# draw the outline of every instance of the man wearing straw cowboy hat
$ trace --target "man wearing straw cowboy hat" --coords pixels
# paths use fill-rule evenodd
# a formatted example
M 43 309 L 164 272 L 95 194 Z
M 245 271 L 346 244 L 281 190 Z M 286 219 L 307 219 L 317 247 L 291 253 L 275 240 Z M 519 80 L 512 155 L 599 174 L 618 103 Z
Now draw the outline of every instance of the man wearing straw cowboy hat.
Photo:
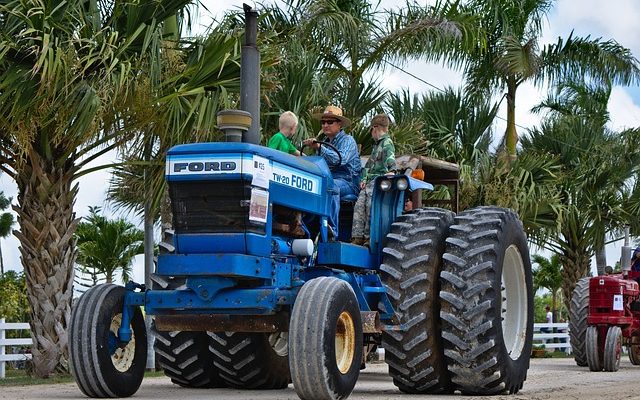
M 360 180 L 361 164 L 356 143 L 353 137 L 345 133 L 344 129 L 350 125 L 351 121 L 344 116 L 341 108 L 334 106 L 327 106 L 322 113 L 313 114 L 314 119 L 321 120 L 322 132 L 326 137 L 325 141 L 334 146 L 339 151 L 339 156 L 330 146 L 323 146 L 314 139 L 307 139 L 302 143 L 317 150 L 327 163 L 332 174 L 334 182 L 334 192 L 332 197 L 331 212 L 329 219 L 329 224 L 337 238 L 338 232 L 338 219 L 340 203 L 340 199 L 348 195 L 358 196 L 360 188 Z

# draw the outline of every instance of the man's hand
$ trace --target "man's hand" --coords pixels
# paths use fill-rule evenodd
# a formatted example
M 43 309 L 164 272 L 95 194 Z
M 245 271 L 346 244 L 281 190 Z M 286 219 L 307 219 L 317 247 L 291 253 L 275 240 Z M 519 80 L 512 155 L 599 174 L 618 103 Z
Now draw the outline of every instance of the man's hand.
M 364 181 L 363 183 L 361 180 L 360 185 L 360 189 L 363 190 L 364 190 L 366 185 Z
M 316 150 L 320 148 L 320 143 L 315 140 L 316 139 L 311 138 L 310 139 L 306 139 L 302 142 L 304 146 L 307 146 Z

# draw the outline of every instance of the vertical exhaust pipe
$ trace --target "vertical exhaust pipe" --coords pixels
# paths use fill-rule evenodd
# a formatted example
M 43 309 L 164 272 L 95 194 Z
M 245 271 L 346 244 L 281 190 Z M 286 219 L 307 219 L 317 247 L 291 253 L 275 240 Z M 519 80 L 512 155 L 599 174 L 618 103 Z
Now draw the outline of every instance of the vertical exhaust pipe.
M 257 47 L 257 21 L 258 13 L 252 9 L 249 5 L 243 4 L 245 16 L 245 41 L 241 51 L 241 56 L 240 109 L 251 114 L 252 118 L 252 122 L 250 128 L 243 136 L 242 141 L 247 143 L 260 144 L 260 54 Z
M 621 256 L 620 263 L 621 271 L 626 275 L 630 269 L 630 264 L 631 254 L 632 250 L 630 244 L 630 227 L 625 225 L 624 232 L 624 244 L 621 249 Z

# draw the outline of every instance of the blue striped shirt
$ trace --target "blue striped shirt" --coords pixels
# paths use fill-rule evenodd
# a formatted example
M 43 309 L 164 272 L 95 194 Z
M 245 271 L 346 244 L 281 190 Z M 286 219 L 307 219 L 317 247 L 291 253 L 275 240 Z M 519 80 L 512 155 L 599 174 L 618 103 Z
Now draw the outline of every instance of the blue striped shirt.
M 327 146 L 320 146 L 320 155 L 325 159 L 334 178 L 340 178 L 346 180 L 356 187 L 356 193 L 359 188 L 360 173 L 362 168 L 355 139 L 342 130 L 332 139 L 324 140 L 337 148 L 342 158 L 340 165 L 339 158 L 334 150 Z

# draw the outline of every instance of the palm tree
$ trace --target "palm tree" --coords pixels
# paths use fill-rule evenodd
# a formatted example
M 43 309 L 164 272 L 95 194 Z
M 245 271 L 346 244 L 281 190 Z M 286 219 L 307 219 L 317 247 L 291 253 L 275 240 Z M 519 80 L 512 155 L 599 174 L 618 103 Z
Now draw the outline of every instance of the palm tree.
M 562 206 L 557 228 L 540 227 L 529 232 L 530 237 L 546 249 L 558 255 L 563 266 L 563 298 L 567 307 L 577 280 L 588 275 L 591 259 L 596 249 L 600 248 L 604 237 L 628 222 L 630 216 L 623 203 L 631 194 L 630 179 L 634 174 L 640 161 L 640 152 L 634 146 L 640 139 L 640 130 L 628 130 L 618 133 L 598 129 L 581 117 L 565 116 L 545 121 L 539 129 L 534 129 L 522 141 L 523 154 L 532 157 L 555 157 L 555 163 L 560 169 L 556 185 L 558 189 Z
M 551 293 L 552 301 L 551 307 L 554 317 L 553 321 L 556 321 L 557 300 L 562 284 L 562 266 L 559 255 L 554 254 L 548 259 L 536 253 L 532 258 L 533 263 L 537 264 L 537 268 L 532 270 L 534 291 L 537 291 L 542 288 L 547 289 Z
M 36 376 L 49 376 L 55 369 L 66 369 L 68 356 L 66 328 L 70 319 L 73 263 L 76 255 L 73 234 L 78 223 L 72 208 L 79 188 L 73 181 L 80 175 L 82 167 L 129 139 L 137 131 L 129 112 L 136 102 L 146 98 L 148 88 L 139 71 L 151 71 L 146 75 L 153 77 L 161 69 L 162 53 L 162 21 L 180 11 L 188 4 L 189 0 L 136 0 L 127 2 L 74 0 L 59 3 L 15 0 L 0 4 L 0 93 L 0 168 L 16 181 L 18 188 L 18 205 L 15 209 L 18 214 L 20 251 L 27 282 L 27 291 L 32 311 L 33 365 Z
M 14 222 L 13 214 L 9 213 L 0 213 L 0 238 L 5 238 L 11 233 Z M 4 210 L 10 207 L 12 199 L 5 196 L 3 192 L 0 192 L 0 210 Z M 4 266 L 2 254 L 2 248 L 0 245 L 0 278 L 4 273 Z
M 123 283 L 129 282 L 132 272 L 131 268 L 134 257 L 144 252 L 144 232 L 124 219 L 110 220 L 103 216 L 99 207 L 89 207 L 90 213 L 84 222 L 79 223 L 75 233 L 77 244 L 78 255 L 76 263 L 81 266 L 83 271 L 90 271 L 95 274 L 103 274 L 107 283 L 113 283 L 114 272 L 120 272 Z
M 568 81 L 559 83 L 554 92 L 550 93 L 547 99 L 533 109 L 534 112 L 540 112 L 546 109 L 548 117 L 554 117 L 558 118 L 570 116 L 577 117 L 589 122 L 593 129 L 605 132 L 606 124 L 609 120 L 609 114 L 607 108 L 611 92 L 611 85 L 607 84 L 601 85 L 595 85 L 584 82 L 576 82 Z M 595 256 L 598 275 L 604 275 L 606 264 L 605 246 L 607 233 L 621 229 L 622 218 L 617 218 L 610 216 L 610 210 L 604 213 L 600 211 L 595 217 L 596 221 L 609 226 L 602 229 L 602 236 L 595 245 Z M 621 191 L 618 200 L 622 200 L 624 195 Z
M 527 0 L 523 1 L 503 0 L 470 0 L 467 5 L 474 14 L 480 16 L 480 26 L 486 37 L 486 46 L 477 46 L 470 52 L 462 52 L 460 57 L 465 59 L 464 70 L 468 87 L 481 93 L 487 93 L 493 90 L 504 91 L 503 97 L 507 102 L 507 125 L 505 135 L 506 150 L 511 159 L 515 158 L 518 138 L 515 119 L 516 93 L 520 85 L 529 81 L 535 84 L 550 83 L 566 80 L 587 80 L 602 84 L 612 83 L 625 85 L 637 82 L 640 75 L 638 60 L 625 48 L 613 40 L 592 39 L 588 37 L 574 37 L 572 33 L 567 39 L 559 38 L 555 44 L 548 45 L 541 49 L 539 45 L 544 20 L 554 4 L 556 0 Z M 453 57 L 451 63 L 455 66 L 460 62 L 459 58 Z

